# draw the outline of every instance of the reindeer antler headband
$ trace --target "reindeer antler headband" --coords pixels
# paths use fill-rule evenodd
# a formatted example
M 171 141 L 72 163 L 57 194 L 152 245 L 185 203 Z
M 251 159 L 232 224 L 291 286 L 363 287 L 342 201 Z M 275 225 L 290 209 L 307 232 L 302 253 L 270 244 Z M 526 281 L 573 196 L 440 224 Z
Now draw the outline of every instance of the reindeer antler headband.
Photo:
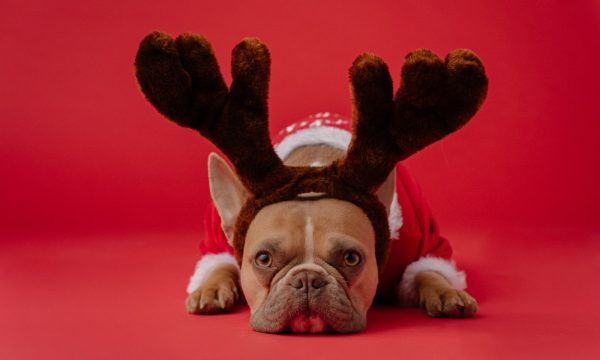
M 402 71 L 402 83 L 394 99 L 391 78 L 386 64 L 376 55 L 363 54 L 354 61 L 350 70 L 353 109 L 352 114 L 353 137 L 345 157 L 325 167 L 287 167 L 275 153 L 269 136 L 267 99 L 270 70 L 270 58 L 268 48 L 257 39 L 245 39 L 233 49 L 231 62 L 232 82 L 229 90 L 223 79 L 211 45 L 204 37 L 193 34 L 182 34 L 174 40 L 167 34 L 153 32 L 141 42 L 135 61 L 136 75 L 143 93 L 159 112 L 179 125 L 197 130 L 217 146 L 231 161 L 242 183 L 252 194 L 240 212 L 236 226 L 234 245 L 236 256 L 240 261 L 247 228 L 259 210 L 270 204 L 295 198 L 302 193 L 317 192 L 348 201 L 360 207 L 372 222 L 376 238 L 377 261 L 381 265 L 385 258 L 389 236 L 386 210 L 374 194 L 399 161 L 462 127 L 476 112 L 484 101 L 487 90 L 487 80 L 481 60 L 471 50 L 453 50 L 443 62 L 429 50 L 419 49 L 407 55 Z

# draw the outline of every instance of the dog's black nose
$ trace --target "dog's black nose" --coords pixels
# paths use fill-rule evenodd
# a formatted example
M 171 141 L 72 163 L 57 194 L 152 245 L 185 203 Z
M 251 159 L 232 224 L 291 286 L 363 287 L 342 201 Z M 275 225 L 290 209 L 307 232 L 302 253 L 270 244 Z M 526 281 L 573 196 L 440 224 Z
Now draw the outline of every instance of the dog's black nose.
M 293 279 L 290 281 L 290 285 L 294 288 L 299 290 L 303 290 L 318 289 L 326 285 L 327 283 L 326 279 L 324 278 L 322 274 L 312 271 L 303 271 L 294 275 Z

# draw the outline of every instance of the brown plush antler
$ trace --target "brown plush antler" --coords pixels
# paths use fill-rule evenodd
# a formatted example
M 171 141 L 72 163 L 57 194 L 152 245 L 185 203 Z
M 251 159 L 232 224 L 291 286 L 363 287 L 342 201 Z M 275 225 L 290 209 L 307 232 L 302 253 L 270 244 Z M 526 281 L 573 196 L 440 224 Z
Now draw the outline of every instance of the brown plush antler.
M 376 253 L 378 264 L 383 264 L 390 235 L 386 211 L 375 195 L 375 190 L 382 184 L 397 162 L 463 126 L 475 113 L 485 98 L 488 83 L 483 66 L 475 54 L 467 50 L 456 50 L 447 56 L 445 63 L 428 50 L 418 50 L 408 55 L 402 71 L 402 83 L 393 100 L 392 83 L 387 66 L 381 59 L 371 54 L 364 54 L 357 58 L 350 69 L 350 75 L 353 103 L 353 139 L 345 158 L 325 167 L 285 167 L 276 154 L 269 139 L 267 101 L 270 60 L 267 48 L 257 39 L 246 39 L 235 47 L 232 54 L 232 86 L 227 90 L 212 49 L 207 40 L 198 35 L 184 34 L 174 40 L 166 34 L 154 32 L 142 41 L 136 57 L 136 75 L 142 90 L 148 99 L 160 112 L 179 125 L 196 129 L 221 149 L 233 164 L 240 179 L 253 196 L 246 201 L 238 216 L 233 244 L 237 259 L 241 260 L 245 235 L 252 220 L 261 209 L 276 202 L 296 199 L 299 194 L 310 192 L 324 193 L 359 206 L 371 220 L 376 236 Z
M 463 49 L 456 50 L 450 53 L 443 62 L 429 50 L 419 49 L 407 55 L 402 71 L 402 82 L 393 102 L 391 79 L 386 64 L 379 58 L 371 54 L 363 54 L 356 59 L 350 70 L 351 89 L 353 101 L 353 139 L 345 159 L 337 164 L 340 176 L 348 183 L 353 183 L 356 187 L 373 192 L 382 184 L 397 162 L 406 158 L 428 145 L 461 128 L 476 112 L 484 101 L 487 91 L 487 78 L 481 61 L 473 52 Z
M 232 162 L 240 178 L 248 190 L 257 195 L 286 183 L 290 177 L 289 171 L 275 153 L 269 137 L 267 100 L 270 65 L 269 50 L 259 40 L 250 38 L 244 40 L 233 49 L 231 63 L 233 80 L 229 92 L 223 79 L 211 45 L 204 37 L 193 34 L 182 34 L 175 41 L 167 34 L 155 32 L 146 37 L 141 43 L 135 61 L 136 75 L 142 91 L 150 102 L 165 116 L 180 125 L 197 130 L 221 149 Z

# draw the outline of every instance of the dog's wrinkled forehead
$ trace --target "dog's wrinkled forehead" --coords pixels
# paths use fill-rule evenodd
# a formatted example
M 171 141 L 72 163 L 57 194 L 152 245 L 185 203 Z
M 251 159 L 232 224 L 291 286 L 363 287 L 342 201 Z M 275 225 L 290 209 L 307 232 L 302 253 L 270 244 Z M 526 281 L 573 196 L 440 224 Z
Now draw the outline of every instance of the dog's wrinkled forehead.
M 246 235 L 246 246 L 244 251 L 251 251 L 246 256 L 252 256 L 254 251 L 259 250 L 265 247 L 276 252 L 280 252 L 301 262 L 314 262 L 318 254 L 326 256 L 336 249 L 354 247 L 369 253 L 374 257 L 373 251 L 375 238 L 374 231 L 369 219 L 361 209 L 352 204 L 342 200 L 326 197 L 312 200 L 294 200 L 275 203 L 267 206 L 258 213 L 250 226 Z
M 256 197 L 249 198 L 239 214 L 236 224 L 233 245 L 236 258 L 241 262 L 246 234 L 250 225 L 260 211 L 267 206 L 281 202 L 293 200 L 304 202 L 311 202 L 330 198 L 350 203 L 362 211 L 371 224 L 375 234 L 375 250 L 376 260 L 379 265 L 383 264 L 387 251 L 387 245 L 389 241 L 389 228 L 386 208 L 379 200 L 375 194 L 358 190 L 350 186 L 341 186 L 333 174 L 326 173 L 328 168 L 310 168 L 314 176 L 306 176 L 307 169 L 289 185 L 260 198 Z M 334 183 L 338 185 L 332 187 Z

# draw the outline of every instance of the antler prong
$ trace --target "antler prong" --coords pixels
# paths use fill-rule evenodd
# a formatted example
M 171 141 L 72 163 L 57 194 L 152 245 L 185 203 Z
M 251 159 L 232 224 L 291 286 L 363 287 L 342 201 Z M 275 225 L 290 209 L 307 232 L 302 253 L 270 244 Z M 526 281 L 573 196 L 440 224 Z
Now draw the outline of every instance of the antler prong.
M 386 94 L 391 91 L 391 80 L 388 81 L 387 67 L 380 59 L 370 55 L 362 55 L 356 59 L 350 70 L 350 74 L 353 103 L 353 139 L 346 157 L 338 164 L 339 172 L 346 182 L 373 193 L 384 181 L 397 162 L 408 157 L 417 151 L 459 129 L 474 115 L 484 101 L 487 90 L 487 79 L 483 65 L 477 56 L 471 51 L 462 49 L 450 53 L 443 62 L 429 50 L 419 49 L 407 55 L 402 71 L 402 82 L 395 96 L 393 112 L 389 110 L 390 99 Z
M 144 38 L 140 44 L 135 61 L 135 73 L 139 84 L 146 97 L 160 113 L 182 126 L 191 127 L 190 116 L 192 97 L 192 82 L 188 73 L 182 66 L 177 45 L 170 35 L 159 32 L 153 32 Z
M 366 53 L 357 57 L 349 71 L 352 101 L 353 106 L 352 115 L 353 139 L 343 163 L 339 170 L 342 178 L 360 188 L 365 188 L 373 192 L 377 189 L 371 186 L 372 179 L 376 178 L 376 182 L 384 182 L 395 163 L 389 167 L 382 166 L 369 169 L 369 177 L 363 176 L 364 164 L 371 163 L 376 159 L 386 158 L 389 152 L 395 151 L 393 143 L 389 141 L 387 136 L 389 120 L 393 114 L 393 101 L 392 82 L 387 65 L 376 55 Z
M 195 129 L 211 141 L 227 155 L 247 189 L 257 195 L 287 181 L 289 174 L 272 147 L 269 135 L 267 101 L 270 65 L 269 49 L 257 39 L 245 39 L 234 48 L 232 55 L 232 84 L 229 92 L 223 79 L 211 45 L 204 37 L 193 34 L 183 34 L 174 41 L 169 35 L 154 31 L 141 42 L 136 58 L 136 75 L 141 88 L 148 99 L 161 113 L 180 125 Z

